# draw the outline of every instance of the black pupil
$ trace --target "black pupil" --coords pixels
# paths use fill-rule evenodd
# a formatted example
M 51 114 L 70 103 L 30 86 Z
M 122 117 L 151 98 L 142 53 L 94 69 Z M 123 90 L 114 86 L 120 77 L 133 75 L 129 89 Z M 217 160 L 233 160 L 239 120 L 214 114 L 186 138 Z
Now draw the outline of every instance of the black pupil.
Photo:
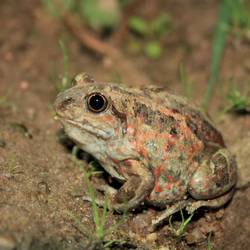
M 102 95 L 94 94 L 96 95 L 91 96 L 89 100 L 89 105 L 93 110 L 98 111 L 102 111 L 105 105 L 105 102 L 104 97 L 100 96 Z

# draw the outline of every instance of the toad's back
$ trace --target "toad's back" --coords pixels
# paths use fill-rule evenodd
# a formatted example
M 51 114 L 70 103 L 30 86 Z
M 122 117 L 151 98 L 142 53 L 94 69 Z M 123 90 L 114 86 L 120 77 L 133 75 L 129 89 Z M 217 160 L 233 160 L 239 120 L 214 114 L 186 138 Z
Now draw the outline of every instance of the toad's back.
M 211 150 L 214 148 L 225 147 L 223 139 L 220 133 L 215 127 L 212 122 L 201 110 L 194 106 L 188 103 L 184 98 L 170 94 L 166 91 L 160 88 L 146 88 L 140 91 L 136 94 L 141 97 L 133 100 L 133 105 L 134 116 L 142 118 L 146 125 L 155 127 L 155 129 L 160 129 L 162 133 L 163 130 L 168 131 L 172 134 L 176 133 L 174 126 L 184 126 L 192 132 L 198 139 L 204 143 L 205 148 Z

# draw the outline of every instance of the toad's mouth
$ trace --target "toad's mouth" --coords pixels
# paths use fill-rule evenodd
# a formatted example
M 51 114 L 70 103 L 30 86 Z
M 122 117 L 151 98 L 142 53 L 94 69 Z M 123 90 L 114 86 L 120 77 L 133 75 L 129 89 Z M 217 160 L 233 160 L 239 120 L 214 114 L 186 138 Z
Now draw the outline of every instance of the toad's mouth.
M 96 136 L 96 137 L 100 138 L 104 140 L 106 140 L 110 139 L 112 135 L 109 131 L 105 131 L 99 128 L 94 126 L 87 121 L 85 120 L 83 120 L 80 122 L 69 119 L 63 119 L 58 116 L 60 120 L 63 124 L 64 126 L 64 123 L 67 123 L 75 127 L 76 127 L 81 130 L 86 131 L 86 132 Z
M 81 121 L 81 122 L 74 121 L 70 119 L 60 118 L 59 114 L 58 116 L 59 120 L 60 120 L 64 127 L 66 133 L 69 137 L 71 139 L 77 144 L 81 144 L 80 148 L 82 148 L 81 146 L 85 145 L 91 146 L 88 143 L 81 140 L 79 142 L 79 137 L 78 133 L 74 133 L 72 127 L 80 130 L 93 135 L 106 141 L 107 140 L 111 137 L 111 134 L 98 128 L 94 127 L 87 122 L 85 123 Z M 106 173 L 113 179 L 119 182 L 119 183 L 123 183 L 126 182 L 127 178 L 121 173 L 120 168 L 117 168 L 117 166 L 109 166 L 103 165 L 100 161 L 100 163 L 105 170 Z M 84 150 L 95 157 L 95 154 L 90 149 L 88 150 L 84 148 L 83 150 Z

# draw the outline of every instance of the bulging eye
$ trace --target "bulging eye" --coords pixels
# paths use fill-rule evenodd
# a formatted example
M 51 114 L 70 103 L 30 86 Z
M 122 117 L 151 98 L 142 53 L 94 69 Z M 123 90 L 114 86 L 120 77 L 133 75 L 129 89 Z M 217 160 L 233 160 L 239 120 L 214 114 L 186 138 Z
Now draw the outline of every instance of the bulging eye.
M 100 93 L 93 93 L 89 95 L 87 99 L 87 105 L 89 110 L 93 112 L 98 113 L 102 112 L 107 108 L 108 102 L 105 96 Z

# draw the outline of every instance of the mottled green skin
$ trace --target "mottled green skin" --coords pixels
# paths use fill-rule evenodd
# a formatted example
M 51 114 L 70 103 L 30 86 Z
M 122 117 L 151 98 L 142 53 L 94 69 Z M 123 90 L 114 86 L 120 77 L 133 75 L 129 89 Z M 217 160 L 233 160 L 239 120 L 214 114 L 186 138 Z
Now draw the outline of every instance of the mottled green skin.
M 221 134 L 215 129 L 210 120 L 195 107 L 187 103 L 184 99 L 170 94 L 162 89 L 153 88 L 138 89 L 126 87 L 119 84 L 97 83 L 86 74 L 80 74 L 75 79 L 75 86 L 58 95 L 55 104 L 57 114 L 64 126 L 66 133 L 84 150 L 95 156 L 103 166 L 107 172 L 123 184 L 119 190 L 105 189 L 110 191 L 110 203 L 113 208 L 119 211 L 130 210 L 135 208 L 145 201 L 158 206 L 164 206 L 181 201 L 190 200 L 194 201 L 201 200 L 211 200 L 211 206 L 216 206 L 216 199 L 221 200 L 218 204 L 223 205 L 228 199 L 227 193 L 232 190 L 236 182 L 236 164 L 233 157 L 225 147 Z M 95 113 L 89 110 L 87 103 L 88 96 L 96 91 L 107 98 L 107 107 L 102 113 Z M 209 201 L 205 205 L 210 206 Z M 226 196 L 224 200 L 220 197 Z

